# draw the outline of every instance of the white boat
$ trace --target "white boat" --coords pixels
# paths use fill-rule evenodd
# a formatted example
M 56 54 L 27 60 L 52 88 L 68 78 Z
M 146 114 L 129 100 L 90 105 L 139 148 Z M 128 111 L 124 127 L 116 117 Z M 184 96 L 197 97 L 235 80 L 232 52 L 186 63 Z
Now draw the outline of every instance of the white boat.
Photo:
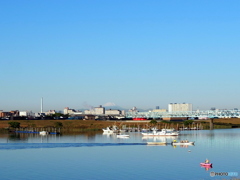
M 103 133 L 113 133 L 115 131 L 109 127 L 102 129 L 103 131 Z
M 118 133 L 117 138 L 129 138 L 129 135 L 123 134 L 119 134 Z
M 159 129 L 154 128 L 153 127 L 152 132 L 144 133 L 142 133 L 142 135 L 147 136 L 178 136 L 179 134 L 179 132 L 174 130 L 175 129 L 163 129 L 160 131 L 157 130 Z
M 115 126 L 111 127 L 113 128 L 109 127 L 102 129 L 104 133 L 117 133 L 118 131 L 117 127 Z
M 151 130 L 148 129 L 144 129 L 144 128 L 140 131 L 145 132 L 149 132 Z
M 46 131 L 40 131 L 39 134 L 42 135 L 47 135 L 49 133 Z
M 195 142 L 172 142 L 172 145 L 194 145 Z

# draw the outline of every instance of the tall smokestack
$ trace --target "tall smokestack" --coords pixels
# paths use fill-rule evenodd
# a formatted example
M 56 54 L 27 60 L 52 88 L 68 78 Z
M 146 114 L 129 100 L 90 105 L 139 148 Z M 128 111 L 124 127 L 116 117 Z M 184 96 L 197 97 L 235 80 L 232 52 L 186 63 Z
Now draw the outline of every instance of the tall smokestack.
M 41 113 L 43 113 L 43 98 L 41 98 Z

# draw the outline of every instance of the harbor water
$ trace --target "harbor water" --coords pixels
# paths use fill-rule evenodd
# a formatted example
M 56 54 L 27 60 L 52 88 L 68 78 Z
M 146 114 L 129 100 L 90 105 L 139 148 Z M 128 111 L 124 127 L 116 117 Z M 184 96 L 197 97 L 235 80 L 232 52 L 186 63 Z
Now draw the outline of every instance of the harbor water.
M 34 179 L 43 180 L 47 179 L 56 180 L 70 179 L 74 180 L 89 179 L 99 180 L 104 179 L 151 179 L 182 180 L 189 179 L 193 180 L 214 179 L 240 179 L 239 153 L 240 147 L 240 129 L 223 129 L 219 130 L 209 130 L 181 131 L 179 137 L 145 137 L 139 132 L 129 132 L 130 138 L 117 138 L 116 134 L 103 134 L 102 132 L 77 134 L 73 135 L 67 134 L 42 136 L 38 134 L 0 134 L 0 152 L 1 162 L 0 166 L 1 172 L 1 180 L 30 180 Z M 184 140 L 195 141 L 195 146 L 172 146 L 170 143 L 176 138 L 177 141 Z M 145 144 L 148 142 L 161 142 L 166 140 L 169 144 L 165 146 L 149 146 Z M 200 163 L 205 161 L 207 157 L 213 165 L 212 167 L 201 167 Z

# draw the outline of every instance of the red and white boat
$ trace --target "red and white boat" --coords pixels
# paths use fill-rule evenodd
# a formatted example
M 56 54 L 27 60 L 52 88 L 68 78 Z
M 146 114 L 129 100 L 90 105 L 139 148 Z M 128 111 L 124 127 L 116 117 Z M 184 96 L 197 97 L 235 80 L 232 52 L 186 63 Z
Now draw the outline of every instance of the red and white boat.
M 201 166 L 210 166 L 208 167 L 212 166 L 212 163 L 200 163 Z

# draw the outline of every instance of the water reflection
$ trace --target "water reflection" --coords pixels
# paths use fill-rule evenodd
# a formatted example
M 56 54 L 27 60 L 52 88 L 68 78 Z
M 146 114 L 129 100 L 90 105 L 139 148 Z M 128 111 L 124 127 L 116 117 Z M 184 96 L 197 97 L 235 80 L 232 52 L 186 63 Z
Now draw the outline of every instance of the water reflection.
M 158 141 L 161 142 L 172 142 L 173 140 L 178 138 L 179 137 L 169 136 L 170 137 L 162 136 L 144 136 L 143 135 L 142 140 L 146 141 L 150 141 L 148 140 L 156 142 Z
M 8 139 L 6 140 L 11 141 L 27 141 L 28 140 L 28 136 L 21 134 L 9 134 Z
M 194 145 L 172 145 L 174 149 L 175 148 L 188 148 L 192 146 L 196 146 Z M 190 153 L 191 151 L 192 150 L 187 151 Z
M 208 171 L 213 167 L 211 166 L 205 166 L 201 165 L 200 164 L 201 168 L 203 168 L 207 171 Z
M 102 132 L 69 133 L 65 133 L 61 135 L 51 135 L 41 136 L 37 134 L 10 134 L 0 135 L 0 148 L 2 165 L 0 165 L 1 170 L 1 179 L 16 179 L 26 180 L 26 169 L 28 169 L 28 179 L 34 179 L 37 174 L 38 179 L 44 179 L 55 176 L 52 168 L 57 169 L 60 175 L 54 179 L 117 179 L 135 179 L 133 178 L 143 179 L 210 179 L 209 173 L 212 171 L 219 172 L 239 172 L 239 163 L 237 159 L 240 147 L 240 129 L 231 129 L 229 130 L 216 130 L 210 131 L 206 130 L 192 131 L 184 131 L 177 137 L 143 137 L 141 133 L 137 132 L 126 133 L 131 137 L 128 139 L 117 139 L 116 134 L 102 134 Z M 196 146 L 183 146 L 179 145 L 173 146 L 170 143 L 176 138 L 178 141 L 188 139 L 196 142 Z M 214 168 L 210 167 L 201 167 L 200 162 L 207 157 L 214 163 Z M 163 142 L 165 140 L 169 143 L 165 146 L 153 147 L 147 146 L 147 142 Z M 79 174 L 79 169 L 81 169 L 81 177 Z M 161 169 L 161 173 L 159 175 L 159 169 Z M 10 142 L 6 143 L 8 138 Z M 93 168 L 95 173 L 92 173 Z
M 114 135 L 113 133 L 103 132 L 103 134 L 102 135 L 109 138 Z
M 240 135 L 239 130 L 235 129 L 230 130 L 216 130 L 206 131 L 202 130 L 196 131 L 185 131 L 180 134 L 182 135 L 176 136 L 142 136 L 142 134 L 138 132 L 125 133 L 130 135 L 130 138 L 122 139 L 118 139 L 115 133 L 110 134 L 108 133 L 103 133 L 102 131 L 88 132 L 70 133 L 66 133 L 59 135 L 51 135 L 41 136 L 38 134 L 26 134 L 22 133 L 0 134 L 0 143 L 13 142 L 22 142 L 26 143 L 39 142 L 62 143 L 69 142 L 75 142 L 79 143 L 84 142 L 139 142 L 164 142 L 171 143 L 175 138 L 179 142 L 183 140 L 195 141 L 198 146 L 204 140 L 204 145 L 208 148 L 212 146 L 220 148 L 220 146 L 222 147 L 223 145 L 227 147 L 229 146 L 240 147 L 240 143 L 239 141 Z M 178 145 L 177 147 L 188 148 L 188 146 L 182 146 Z
M 41 142 L 43 143 L 1 143 L 0 146 L 0 150 L 4 150 L 15 149 L 13 150 L 20 149 L 34 149 L 51 148 L 58 148 L 75 147 L 95 147 L 100 146 L 104 147 L 111 146 L 142 146 L 147 144 L 145 143 L 47 143 Z

